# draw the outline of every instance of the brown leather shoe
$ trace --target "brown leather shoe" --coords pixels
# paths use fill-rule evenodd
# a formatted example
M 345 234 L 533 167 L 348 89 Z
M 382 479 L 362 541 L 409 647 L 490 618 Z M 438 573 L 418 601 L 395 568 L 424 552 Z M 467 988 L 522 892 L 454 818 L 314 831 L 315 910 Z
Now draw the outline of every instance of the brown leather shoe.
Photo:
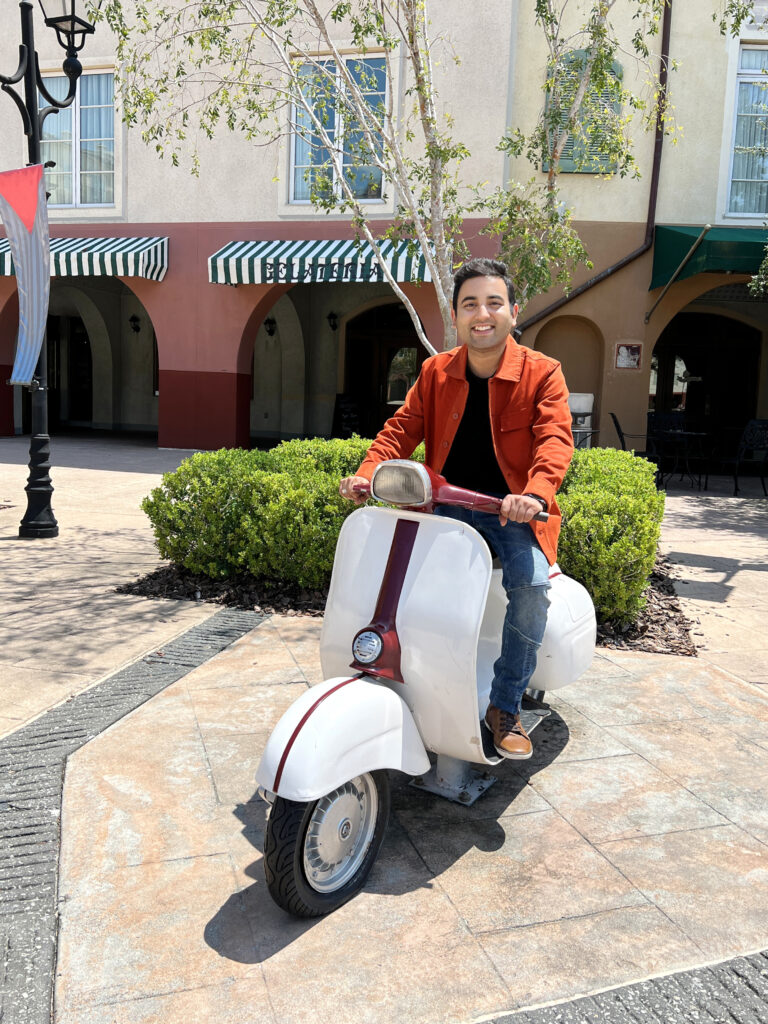
M 502 757 L 513 759 L 527 759 L 531 757 L 533 748 L 530 740 L 521 723 L 519 714 L 514 715 L 490 704 L 485 717 L 485 723 L 492 732 L 494 744 L 497 751 Z

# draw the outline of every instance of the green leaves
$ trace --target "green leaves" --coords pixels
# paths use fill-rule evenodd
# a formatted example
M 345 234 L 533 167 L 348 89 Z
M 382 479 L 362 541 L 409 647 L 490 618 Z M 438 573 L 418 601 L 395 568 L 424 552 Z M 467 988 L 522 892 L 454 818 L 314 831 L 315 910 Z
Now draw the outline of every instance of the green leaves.
M 654 566 L 664 507 L 664 493 L 657 491 L 654 481 L 655 466 L 629 452 L 600 448 L 576 451 L 558 498 L 563 517 L 558 560 L 564 572 L 579 581 L 589 590 L 596 608 L 598 620 L 621 624 L 633 621 L 645 605 L 644 593 Z
M 477 208 L 485 210 L 491 219 L 482 232 L 498 240 L 500 258 L 514 269 L 513 276 L 521 307 L 532 295 L 545 293 L 557 283 L 568 288 L 575 266 L 593 267 L 585 248 L 572 225 L 570 212 L 558 202 L 558 192 L 533 178 L 526 183 L 510 183 L 507 189 L 498 189 L 483 198 L 478 198 Z

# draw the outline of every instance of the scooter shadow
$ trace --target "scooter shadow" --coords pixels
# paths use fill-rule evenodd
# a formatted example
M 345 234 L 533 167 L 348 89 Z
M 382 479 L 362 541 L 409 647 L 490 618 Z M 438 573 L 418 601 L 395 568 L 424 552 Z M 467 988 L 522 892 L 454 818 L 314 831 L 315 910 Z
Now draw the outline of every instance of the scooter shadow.
M 505 843 L 504 819 L 541 809 L 541 799 L 533 791 L 528 780 L 556 758 L 568 744 L 569 730 L 561 716 L 555 710 L 534 732 L 534 758 L 525 762 L 504 761 L 488 770 L 498 781 L 471 807 L 448 801 L 409 785 L 409 778 L 398 772 L 390 772 L 391 814 L 385 841 L 363 892 L 397 897 L 419 889 L 432 889 L 435 877 L 473 849 L 486 853 L 498 852 Z M 242 826 L 241 834 L 260 856 L 244 868 L 244 874 L 254 882 L 231 895 L 208 923 L 204 931 L 205 942 L 221 956 L 238 963 L 257 964 L 267 960 L 314 928 L 323 918 L 302 920 L 290 916 L 274 904 L 267 889 L 262 858 L 267 806 L 255 793 L 249 801 L 237 805 L 234 812 Z M 450 842 L 441 843 L 440 836 L 450 829 Z M 429 854 L 439 845 L 441 854 L 436 859 Z

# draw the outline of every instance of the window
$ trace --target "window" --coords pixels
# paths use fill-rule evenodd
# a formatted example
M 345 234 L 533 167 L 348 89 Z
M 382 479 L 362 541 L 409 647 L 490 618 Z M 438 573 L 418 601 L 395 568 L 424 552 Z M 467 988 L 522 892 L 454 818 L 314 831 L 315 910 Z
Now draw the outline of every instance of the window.
M 762 216 L 768 212 L 768 47 L 743 46 L 740 51 L 737 85 L 735 125 L 728 207 L 728 214 Z
M 620 108 L 620 86 L 622 71 L 620 64 L 613 62 L 609 74 L 609 81 L 599 90 L 592 86 L 587 90 L 581 109 L 582 127 L 570 133 L 561 154 L 559 171 L 569 173 L 609 173 L 616 170 L 615 163 L 605 151 L 607 143 L 615 132 Z M 548 149 L 550 154 L 563 131 L 558 128 L 558 118 L 565 120 L 577 88 L 587 54 L 583 49 L 568 55 L 563 61 L 564 69 L 560 94 L 556 107 L 549 94 L 547 98 L 546 123 L 549 142 Z M 543 167 L 548 171 L 548 163 L 545 159 Z
M 357 199 L 380 200 L 382 196 L 382 172 L 371 163 L 371 149 L 359 125 L 348 113 L 347 105 L 340 101 L 345 86 L 334 61 L 319 61 L 301 67 L 302 94 L 311 106 L 314 116 L 322 125 L 326 138 L 322 138 L 309 113 L 300 106 L 294 108 L 292 159 L 292 203 L 310 203 L 315 197 L 328 199 L 341 194 L 341 187 L 331 160 L 331 152 L 326 142 L 338 153 L 345 177 Z M 384 117 L 386 74 L 385 58 L 355 57 L 345 61 L 350 77 L 358 84 L 368 104 L 379 116 Z
M 53 161 L 55 166 L 45 170 L 46 189 L 50 194 L 49 204 L 54 207 L 110 206 L 114 204 L 114 82 L 112 73 L 84 74 L 79 81 L 76 96 L 71 106 L 47 117 L 43 124 L 41 154 L 43 163 Z M 65 99 L 70 84 L 64 76 L 45 77 L 45 87 L 55 99 Z M 49 104 L 41 94 L 39 100 L 41 109 Z

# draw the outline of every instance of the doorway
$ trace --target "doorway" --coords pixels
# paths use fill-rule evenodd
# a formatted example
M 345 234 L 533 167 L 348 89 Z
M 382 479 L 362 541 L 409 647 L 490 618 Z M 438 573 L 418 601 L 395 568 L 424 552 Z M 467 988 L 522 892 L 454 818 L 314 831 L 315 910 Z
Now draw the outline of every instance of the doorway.
M 711 313 L 682 312 L 675 316 L 661 334 L 653 350 L 648 407 L 652 413 L 681 413 L 687 424 L 723 435 L 738 437 L 747 421 L 756 415 L 758 393 L 761 335 L 758 330 L 738 320 Z
M 76 316 L 48 316 L 47 323 L 48 390 L 48 410 L 49 432 L 53 433 L 72 428 L 93 428 L 93 371 L 91 347 L 87 331 L 81 318 Z M 31 414 L 29 389 L 23 388 L 22 427 L 24 434 L 31 431 Z
M 348 436 L 354 431 L 366 437 L 374 437 L 386 421 L 402 404 L 409 389 L 413 384 L 428 353 L 419 340 L 408 312 L 401 303 L 389 303 L 360 314 L 348 323 L 346 333 L 345 391 L 337 405 L 345 412 L 334 426 L 334 436 Z

